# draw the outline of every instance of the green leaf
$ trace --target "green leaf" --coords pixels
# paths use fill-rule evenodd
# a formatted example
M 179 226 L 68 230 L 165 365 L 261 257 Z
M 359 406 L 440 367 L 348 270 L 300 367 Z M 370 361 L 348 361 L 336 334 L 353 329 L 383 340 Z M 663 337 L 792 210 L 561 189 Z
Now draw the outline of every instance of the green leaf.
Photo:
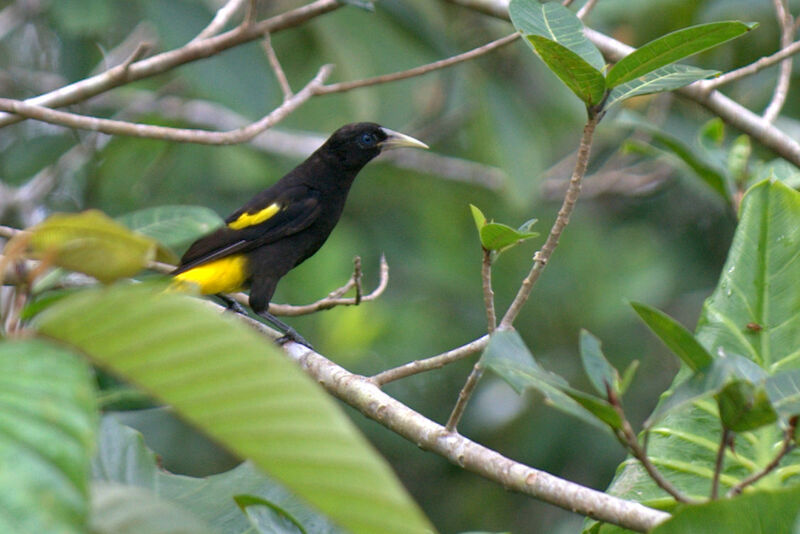
M 66 349 L 40 340 L 8 341 L 0 343 L 0 467 L 0 532 L 19 534 L 64 533 L 82 534 L 88 516 L 89 498 L 88 471 L 96 423 L 96 413 L 90 370 L 84 361 Z
M 152 238 L 173 250 L 181 250 L 200 237 L 223 225 L 225 221 L 212 210 L 204 207 L 194 206 L 167 205 L 148 208 L 129 213 L 116 219 L 130 229 Z
M 699 139 L 701 144 L 710 146 L 716 148 L 722 147 L 725 137 L 725 123 L 721 118 L 716 117 L 707 121 L 701 128 L 699 135 Z
M 605 106 L 606 110 L 615 104 L 636 96 L 675 90 L 700 80 L 718 75 L 719 71 L 702 69 L 687 65 L 675 64 L 665 66 L 621 84 L 611 89 Z
M 317 384 L 267 340 L 233 318 L 224 317 L 199 300 L 180 294 L 155 293 L 144 284 L 86 291 L 64 300 L 37 316 L 36 327 L 43 334 L 79 349 L 102 367 L 139 386 L 172 407 L 180 416 L 241 457 L 247 458 L 353 533 L 384 532 L 389 533 L 430 532 L 433 528 L 405 492 L 384 460 L 378 456 L 349 420 Z
M 609 428 L 603 418 L 599 418 L 579 402 L 578 397 L 587 404 L 597 408 L 606 418 L 612 421 L 613 417 L 605 410 L 588 400 L 589 396 L 572 389 L 563 378 L 542 368 L 536 361 L 516 331 L 501 330 L 494 332 L 482 356 L 483 365 L 494 372 L 520 393 L 532 388 L 541 393 L 549 404 L 555 408 L 577 418 L 594 427 L 608 432 Z M 571 398 L 567 392 L 574 394 L 577 398 Z
M 479 233 L 483 227 L 486 223 L 486 218 L 482 212 L 479 208 L 471 204 L 469 204 L 472 215 L 477 229 Z
M 481 228 L 480 233 L 481 244 L 485 249 L 501 251 L 522 241 L 533 238 L 538 236 L 539 234 L 535 232 L 520 232 L 504 224 L 491 222 L 486 224 Z
M 593 415 L 613 429 L 622 429 L 622 420 L 619 414 L 610 403 L 602 399 L 571 388 L 565 388 L 564 393 Z
M 123 485 L 105 482 L 95 482 L 92 486 L 92 512 L 89 524 L 92 534 L 216 534 L 209 526 L 173 502 L 160 498 L 153 492 L 140 487 Z
M 620 395 L 625 393 L 632 382 L 637 370 L 638 370 L 640 364 L 640 360 L 633 360 L 623 372 L 622 377 L 620 381 L 619 391 Z
M 740 220 L 716 289 L 706 301 L 699 321 L 696 338 L 711 353 L 740 354 L 764 375 L 787 376 L 767 379 L 765 387 L 778 413 L 789 418 L 797 406 L 793 372 L 800 369 L 800 258 L 800 194 L 780 183 L 764 181 L 751 188 L 743 198 Z M 648 455 L 665 476 L 687 495 L 697 498 L 708 498 L 720 436 L 720 424 L 716 403 L 705 397 L 671 412 L 649 432 Z M 773 459 L 783 440 L 783 433 L 777 424 L 737 435 L 734 452 L 726 449 L 720 486 L 723 493 L 746 477 L 761 470 Z M 636 462 L 625 461 L 608 491 L 612 494 L 664 509 L 673 509 L 676 503 L 654 484 Z M 767 476 L 755 483 L 751 491 L 788 486 L 799 482 L 800 451 L 795 449 Z M 682 382 L 689 373 L 685 368 L 675 380 L 675 384 Z M 748 328 L 750 323 L 762 325 L 760 330 Z M 594 531 L 606 532 L 605 528 L 595 525 Z M 710 532 L 728 532 L 724 529 L 711 528 Z
M 605 93 L 605 81 L 601 72 L 577 54 L 559 43 L 537 35 L 529 35 L 525 37 L 539 56 L 547 65 L 567 86 L 570 90 L 588 106 L 593 106 L 601 102 Z
M 598 71 L 602 71 L 605 67 L 605 62 L 602 55 L 593 43 L 585 36 L 583 23 L 568 9 L 557 2 L 542 3 L 529 0 L 512 0 L 509 5 L 509 13 L 512 23 L 518 31 L 524 35 L 537 35 L 558 43 L 569 49 Z
M 728 154 L 728 175 L 736 184 L 743 184 L 747 183 L 748 166 L 752 151 L 752 147 L 750 139 L 747 135 L 740 135 L 734 142 L 731 147 Z
M 735 432 L 744 432 L 756 429 L 777 421 L 777 415 L 768 397 L 763 385 L 757 385 L 745 380 L 735 380 L 724 387 L 715 397 L 717 401 L 721 420 L 726 428 Z
M 102 419 L 97 453 L 92 464 L 93 475 L 97 480 L 147 489 L 161 499 L 173 503 L 182 510 L 192 515 L 195 520 L 211 526 L 215 531 L 227 534 L 252 534 L 252 524 L 236 503 L 235 497 L 244 493 L 254 498 L 261 498 L 279 507 L 298 521 L 306 531 L 316 534 L 346 534 L 322 515 L 312 510 L 284 488 L 255 468 L 249 461 L 229 471 L 204 478 L 175 475 L 160 468 L 155 454 L 145 446 L 142 435 L 138 431 L 118 423 L 115 415 L 108 415 Z
M 754 28 L 756 24 L 747 24 L 735 21 L 702 24 L 675 31 L 647 43 L 622 59 L 610 69 L 606 78 L 608 87 L 612 88 L 650 73 L 658 69 L 739 36 Z
M 723 353 L 720 357 L 714 359 L 710 365 L 695 372 L 688 378 L 666 392 L 655 409 L 644 423 L 644 428 L 651 428 L 670 412 L 702 397 L 718 394 L 722 389 L 736 381 L 746 381 L 752 384 L 763 382 L 766 376 L 763 370 L 751 361 L 739 355 Z
M 30 229 L 30 245 L 34 254 L 58 266 L 87 274 L 105 283 L 109 283 L 119 279 L 133 276 L 147 266 L 150 261 L 157 259 L 164 261 L 175 261 L 174 255 L 158 246 L 157 242 L 144 236 L 136 234 L 95 209 L 78 214 L 56 214 Z
M 796 486 L 789 489 L 752 492 L 732 499 L 722 499 L 692 506 L 685 506 L 675 512 L 672 517 L 652 530 L 650 534 L 684 534 L 690 532 L 694 534 L 792 534 L 800 508 L 800 487 Z
M 661 311 L 644 304 L 632 302 L 631 305 L 640 317 L 648 326 L 681 360 L 693 370 L 701 369 L 710 365 L 714 359 L 709 353 L 685 327 Z
M 793 369 L 789 371 L 782 372 L 770 377 L 766 381 L 766 391 L 774 408 L 780 417 L 786 422 L 792 417 L 800 415 L 800 369 Z
M 249 495 L 238 495 L 234 497 L 236 503 L 246 514 L 249 520 L 258 533 L 265 534 L 306 534 L 305 530 L 302 526 L 290 513 L 278 506 L 260 497 Z
M 586 330 L 582 329 L 580 333 L 580 352 L 584 369 L 596 391 L 605 398 L 610 390 L 614 391 L 615 393 L 619 393 L 619 376 L 617 371 L 608 361 L 602 352 L 600 340 Z

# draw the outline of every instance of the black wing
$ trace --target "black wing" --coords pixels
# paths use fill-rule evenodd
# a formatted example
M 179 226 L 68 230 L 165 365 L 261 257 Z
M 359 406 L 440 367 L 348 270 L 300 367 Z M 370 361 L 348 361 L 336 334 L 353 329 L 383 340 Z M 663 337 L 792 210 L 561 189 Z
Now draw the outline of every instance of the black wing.
M 193 243 L 181 259 L 181 263 L 172 274 L 179 274 L 205 263 L 238 253 L 246 252 L 273 242 L 301 231 L 317 220 L 320 210 L 319 192 L 304 186 L 294 186 L 275 194 L 268 190 L 256 197 L 241 209 L 230 216 L 226 221 L 230 226 L 244 214 L 256 214 L 274 205 L 277 207 L 276 211 L 261 222 L 237 228 L 223 227 Z

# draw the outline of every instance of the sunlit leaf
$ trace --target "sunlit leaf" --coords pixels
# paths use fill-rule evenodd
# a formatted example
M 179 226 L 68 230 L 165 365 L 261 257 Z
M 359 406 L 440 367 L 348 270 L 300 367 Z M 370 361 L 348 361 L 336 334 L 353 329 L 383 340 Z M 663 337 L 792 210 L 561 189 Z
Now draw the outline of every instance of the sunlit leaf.
M 736 21 L 728 21 L 703 24 L 677 30 L 647 43 L 617 62 L 609 71 L 607 77 L 608 88 L 614 87 L 641 77 L 670 64 L 739 36 L 754 28 L 756 24 L 747 24 Z
M 133 276 L 145 268 L 151 260 L 175 261 L 174 255 L 161 247 L 153 239 L 134 233 L 97 210 L 90 210 L 79 214 L 56 214 L 30 229 L 30 246 L 35 255 L 55 265 L 90 275 L 102 282 L 109 283 L 119 279 Z
M 488 250 L 502 250 L 507 248 L 522 241 L 533 238 L 538 236 L 539 234 L 535 232 L 521 232 L 504 224 L 491 222 L 486 224 L 481 228 L 480 235 L 481 242 L 483 247 Z
M 199 300 L 178 294 L 156 293 L 142 283 L 131 287 L 115 287 L 86 291 L 65 299 L 36 317 L 37 330 L 81 351 L 102 367 L 139 386 L 175 409 L 176 413 L 243 458 L 247 458 L 353 533 L 390 532 L 430 532 L 433 528 L 405 492 L 384 460 L 378 455 L 324 391 L 267 340 L 233 318 L 224 317 Z
M 19 534 L 55 533 L 82 534 L 88 516 L 89 502 L 88 471 L 96 423 L 96 415 L 90 370 L 84 361 L 66 348 L 37 340 L 23 341 L 4 341 L 0 346 L 0 532 Z
M 482 228 L 486 223 L 486 218 L 480 209 L 474 205 L 470 204 L 470 208 L 477 230 L 480 232 Z

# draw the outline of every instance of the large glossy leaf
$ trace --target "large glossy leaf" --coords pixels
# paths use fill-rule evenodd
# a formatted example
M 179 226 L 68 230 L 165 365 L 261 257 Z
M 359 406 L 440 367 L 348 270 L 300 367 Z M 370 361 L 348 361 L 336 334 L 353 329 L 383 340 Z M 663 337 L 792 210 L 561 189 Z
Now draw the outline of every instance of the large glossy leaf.
M 780 534 L 795 534 L 800 504 L 800 486 L 788 489 L 757 492 L 731 500 L 726 499 L 685 507 L 675 513 L 673 517 L 652 530 L 651 534 Z
M 751 188 L 743 199 L 739 224 L 717 287 L 705 304 L 699 322 L 696 337 L 710 353 L 722 351 L 743 355 L 769 373 L 800 369 L 800 286 L 796 282 L 800 277 L 800 194 L 780 183 L 764 181 Z M 707 497 L 720 435 L 720 425 L 715 402 L 704 399 L 669 414 L 652 429 L 648 451 L 653 461 L 671 481 L 685 493 L 697 498 Z M 747 476 L 762 469 L 780 447 L 782 432 L 778 425 L 771 425 L 756 431 L 742 433 L 736 438 L 735 451 L 726 450 L 720 488 L 724 492 Z M 673 507 L 675 502 L 653 484 L 636 462 L 628 460 L 621 465 L 609 492 L 666 509 Z M 795 450 L 784 459 L 776 470 L 756 483 L 756 489 L 773 488 L 800 483 L 800 454 Z M 617 527 L 603 526 L 602 532 L 619 532 Z M 760 329 L 747 328 L 750 323 L 760 324 Z M 790 385 L 785 397 L 790 399 L 793 394 Z M 593 531 L 601 530 L 597 523 L 590 526 Z M 767 390 L 769 394 L 772 379 L 767 378 Z
M 107 283 L 123 278 L 135 275 L 153 260 L 174 261 L 174 255 L 159 246 L 157 242 L 147 237 L 132 232 L 99 211 L 90 210 L 79 214 L 56 214 L 30 229 L 30 245 L 34 253 L 46 261 L 58 266 L 87 274 Z
M 252 534 L 252 525 L 239 501 L 249 502 L 258 498 L 298 521 L 304 530 L 317 534 L 345 534 L 323 516 L 315 512 L 280 485 L 259 471 L 249 461 L 227 472 L 203 478 L 197 478 L 172 474 L 160 468 L 155 453 L 146 447 L 139 432 L 118 422 L 113 414 L 104 417 L 101 423 L 98 444 L 98 451 L 92 463 L 92 472 L 96 481 L 115 484 L 125 487 L 137 487 L 151 492 L 153 496 L 175 506 L 197 523 L 208 525 L 216 531 L 228 534 Z M 242 495 L 250 496 L 250 501 Z
M 150 237 L 173 250 L 177 251 L 186 247 L 194 240 L 220 226 L 224 223 L 221 217 L 209 208 L 198 206 L 167 205 L 148 208 L 120 216 L 117 220 L 132 230 Z
M 518 31 L 524 35 L 538 35 L 562 45 L 574 52 L 583 59 L 596 70 L 601 71 L 605 68 L 605 62 L 597 47 L 583 34 L 583 24 L 577 16 L 558 2 L 541 3 L 536 0 L 512 0 L 509 5 L 509 13 L 512 23 Z
M 240 456 L 250 460 L 353 533 L 431 532 L 432 527 L 402 488 L 386 462 L 380 458 L 334 402 L 316 384 L 270 342 L 236 320 L 219 314 L 202 302 L 183 295 L 158 293 L 142 284 L 85 291 L 65 299 L 36 317 L 39 332 L 81 350 L 100 366 L 141 387 L 173 407 L 179 415 Z
M 89 492 L 88 471 L 94 437 L 96 418 L 91 374 L 85 362 L 67 349 L 39 340 L 7 341 L 0 344 L 0 532 L 17 534 L 84 533 L 88 512 Z
M 677 30 L 647 43 L 622 59 L 608 71 L 607 82 L 608 87 L 614 87 L 641 77 L 670 64 L 739 36 L 756 26 L 752 24 L 747 24 L 736 21 L 726 21 L 703 24 Z
M 556 42 L 538 35 L 529 35 L 525 38 L 544 62 L 567 86 L 570 90 L 588 106 L 596 105 L 602 100 L 605 90 L 605 81 L 601 72 L 587 62 L 580 56 L 568 48 Z
M 675 64 L 665 66 L 620 84 L 611 89 L 605 107 L 609 108 L 615 104 L 636 96 L 675 90 L 700 80 L 718 75 L 720 71 L 702 69 L 687 65 Z

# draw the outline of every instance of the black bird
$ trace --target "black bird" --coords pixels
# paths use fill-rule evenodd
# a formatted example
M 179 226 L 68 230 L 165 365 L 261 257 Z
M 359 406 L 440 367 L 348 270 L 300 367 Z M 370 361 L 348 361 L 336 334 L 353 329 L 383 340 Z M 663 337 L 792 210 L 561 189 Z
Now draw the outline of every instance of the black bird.
M 314 254 L 324 243 L 337 223 L 343 210 L 349 190 L 358 172 L 384 149 L 399 147 L 429 148 L 425 144 L 411 137 L 382 127 L 374 123 L 352 123 L 336 130 L 320 148 L 271 187 L 259 193 L 225 220 L 226 225 L 194 242 L 183 256 L 173 275 L 180 285 L 195 284 L 203 294 L 222 294 L 250 287 L 249 304 L 253 311 L 273 323 L 287 334 L 280 341 L 292 340 L 309 345 L 296 331 L 268 312 L 269 304 L 279 280 L 293 268 Z

